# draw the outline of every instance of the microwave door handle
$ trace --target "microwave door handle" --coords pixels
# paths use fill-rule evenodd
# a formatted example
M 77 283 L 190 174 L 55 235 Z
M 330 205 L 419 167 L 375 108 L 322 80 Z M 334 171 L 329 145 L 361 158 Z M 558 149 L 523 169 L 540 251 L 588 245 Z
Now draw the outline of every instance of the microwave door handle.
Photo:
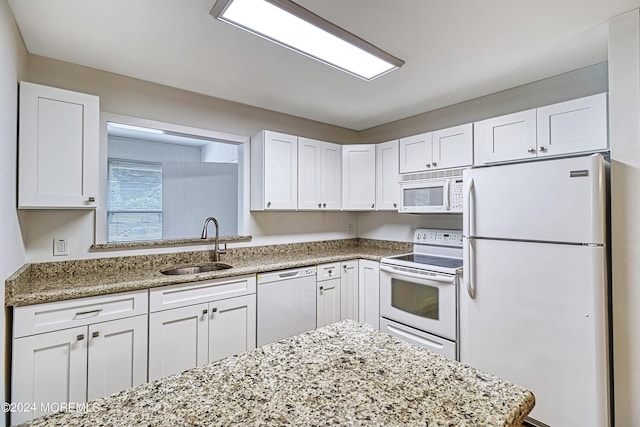
M 444 202 L 444 207 L 445 211 L 449 211 L 450 207 L 450 192 L 449 194 L 450 180 L 448 179 L 444 181 L 444 187 L 443 192 L 444 198 L 443 196 Z

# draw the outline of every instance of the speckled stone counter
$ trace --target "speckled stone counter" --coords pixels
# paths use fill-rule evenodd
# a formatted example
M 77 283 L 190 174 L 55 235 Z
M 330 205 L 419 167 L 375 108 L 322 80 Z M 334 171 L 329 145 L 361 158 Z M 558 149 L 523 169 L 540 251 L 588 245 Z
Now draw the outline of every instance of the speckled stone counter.
M 519 426 L 534 406 L 534 395 L 528 390 L 426 350 L 416 347 L 352 321 L 343 321 L 232 357 L 90 402 L 88 411 L 60 413 L 34 420 L 31 426 L 135 426 L 288 425 L 299 426 L 303 425 L 434 426 Z
M 230 248 L 220 261 L 234 266 L 230 269 L 205 273 L 176 276 L 163 275 L 160 271 L 170 268 L 211 263 L 212 251 L 208 250 L 162 254 L 101 258 L 95 259 L 27 264 L 5 281 L 5 306 L 20 306 L 143 289 L 174 284 L 236 276 L 361 258 L 379 261 L 382 257 L 412 251 L 412 244 L 408 243 L 355 238 L 349 239 L 239 248 Z

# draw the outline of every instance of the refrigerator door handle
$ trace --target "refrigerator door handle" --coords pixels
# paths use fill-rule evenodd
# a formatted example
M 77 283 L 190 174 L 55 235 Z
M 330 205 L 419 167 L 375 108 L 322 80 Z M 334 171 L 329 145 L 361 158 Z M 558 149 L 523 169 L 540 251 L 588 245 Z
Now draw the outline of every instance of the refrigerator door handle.
M 468 294 L 471 299 L 475 299 L 476 295 L 476 288 L 473 280 L 475 272 L 474 259 L 473 260 L 472 250 L 473 238 L 467 238 L 465 247 L 466 250 L 465 257 L 468 261 L 467 266 L 463 273 L 465 284 L 466 289 Z
M 466 234 L 464 249 L 464 258 L 467 262 L 467 268 L 464 269 L 463 275 L 465 287 L 470 298 L 474 299 L 476 296 L 476 290 L 473 282 L 474 270 L 474 261 L 472 255 L 472 250 L 471 246 L 473 241 L 471 227 L 474 222 L 474 209 L 472 209 L 472 196 L 475 185 L 473 178 L 469 178 L 467 182 L 467 186 L 465 194 L 466 208 L 464 214 L 466 221 L 466 230 L 464 230 Z

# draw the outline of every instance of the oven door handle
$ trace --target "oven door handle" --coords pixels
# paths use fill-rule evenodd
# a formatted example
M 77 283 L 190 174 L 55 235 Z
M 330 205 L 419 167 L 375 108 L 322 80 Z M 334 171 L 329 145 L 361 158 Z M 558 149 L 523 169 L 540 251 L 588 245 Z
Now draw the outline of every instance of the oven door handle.
M 455 276 L 437 275 L 425 275 L 409 272 L 402 270 L 397 270 L 390 266 L 383 264 L 380 265 L 380 270 L 386 272 L 390 273 L 398 278 L 409 277 L 419 279 L 424 281 L 428 281 L 439 282 L 445 284 L 455 284 Z

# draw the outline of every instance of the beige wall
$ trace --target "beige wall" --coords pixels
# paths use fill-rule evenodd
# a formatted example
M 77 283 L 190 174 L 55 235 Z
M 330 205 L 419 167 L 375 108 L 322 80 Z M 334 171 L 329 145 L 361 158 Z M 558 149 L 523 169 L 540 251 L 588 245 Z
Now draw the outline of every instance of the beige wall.
M 0 188 L 0 225 L 1 229 L 0 250 L 0 278 L 2 282 L 25 262 L 25 252 L 16 212 L 16 157 L 17 147 L 16 143 L 17 131 L 17 83 L 22 77 L 26 68 L 27 54 L 7 2 L 1 0 L 0 5 L 0 169 L 2 177 Z M 3 360 L 5 360 L 5 315 L 3 309 L 0 322 L 0 343 Z M 3 383 L 5 387 L 0 389 L 0 400 L 5 401 L 7 382 L 7 373 L 3 370 Z M 4 286 L 0 295 L 0 306 L 4 308 Z M 4 417 L 0 415 L 0 426 L 6 425 Z
M 640 12 L 636 10 L 611 19 L 609 26 L 609 62 L 610 84 L 609 102 L 610 114 L 612 244 L 612 268 L 613 344 L 615 415 L 617 426 L 631 426 L 638 425 L 640 417 L 640 207 Z
M 362 131 L 359 135 L 359 141 L 363 143 L 375 143 L 472 122 L 567 100 L 604 92 L 608 90 L 608 72 L 606 63 L 602 63 L 510 89 L 404 119 Z
M 345 144 L 378 142 L 577 97 L 607 91 L 607 64 L 597 65 L 462 103 L 360 132 L 350 130 L 206 96 L 42 57 L 29 55 L 27 81 L 99 95 L 102 111 L 252 137 L 260 129 L 268 129 Z M 403 215 L 388 213 L 339 213 L 251 213 L 248 233 L 254 236 L 253 245 L 291 241 L 322 240 L 357 236 L 394 240 L 408 240 L 412 238 L 412 230 L 417 227 L 461 227 L 460 217 Z M 25 238 L 28 262 L 61 260 L 52 255 L 52 238 L 65 237 L 69 239 L 69 258 L 73 259 L 135 253 L 139 252 L 96 253 L 89 252 L 89 246 L 94 243 L 95 213 L 88 211 L 22 211 L 19 216 Z M 354 224 L 356 233 L 352 235 L 347 234 L 348 224 Z M 173 248 L 154 252 L 177 250 Z

